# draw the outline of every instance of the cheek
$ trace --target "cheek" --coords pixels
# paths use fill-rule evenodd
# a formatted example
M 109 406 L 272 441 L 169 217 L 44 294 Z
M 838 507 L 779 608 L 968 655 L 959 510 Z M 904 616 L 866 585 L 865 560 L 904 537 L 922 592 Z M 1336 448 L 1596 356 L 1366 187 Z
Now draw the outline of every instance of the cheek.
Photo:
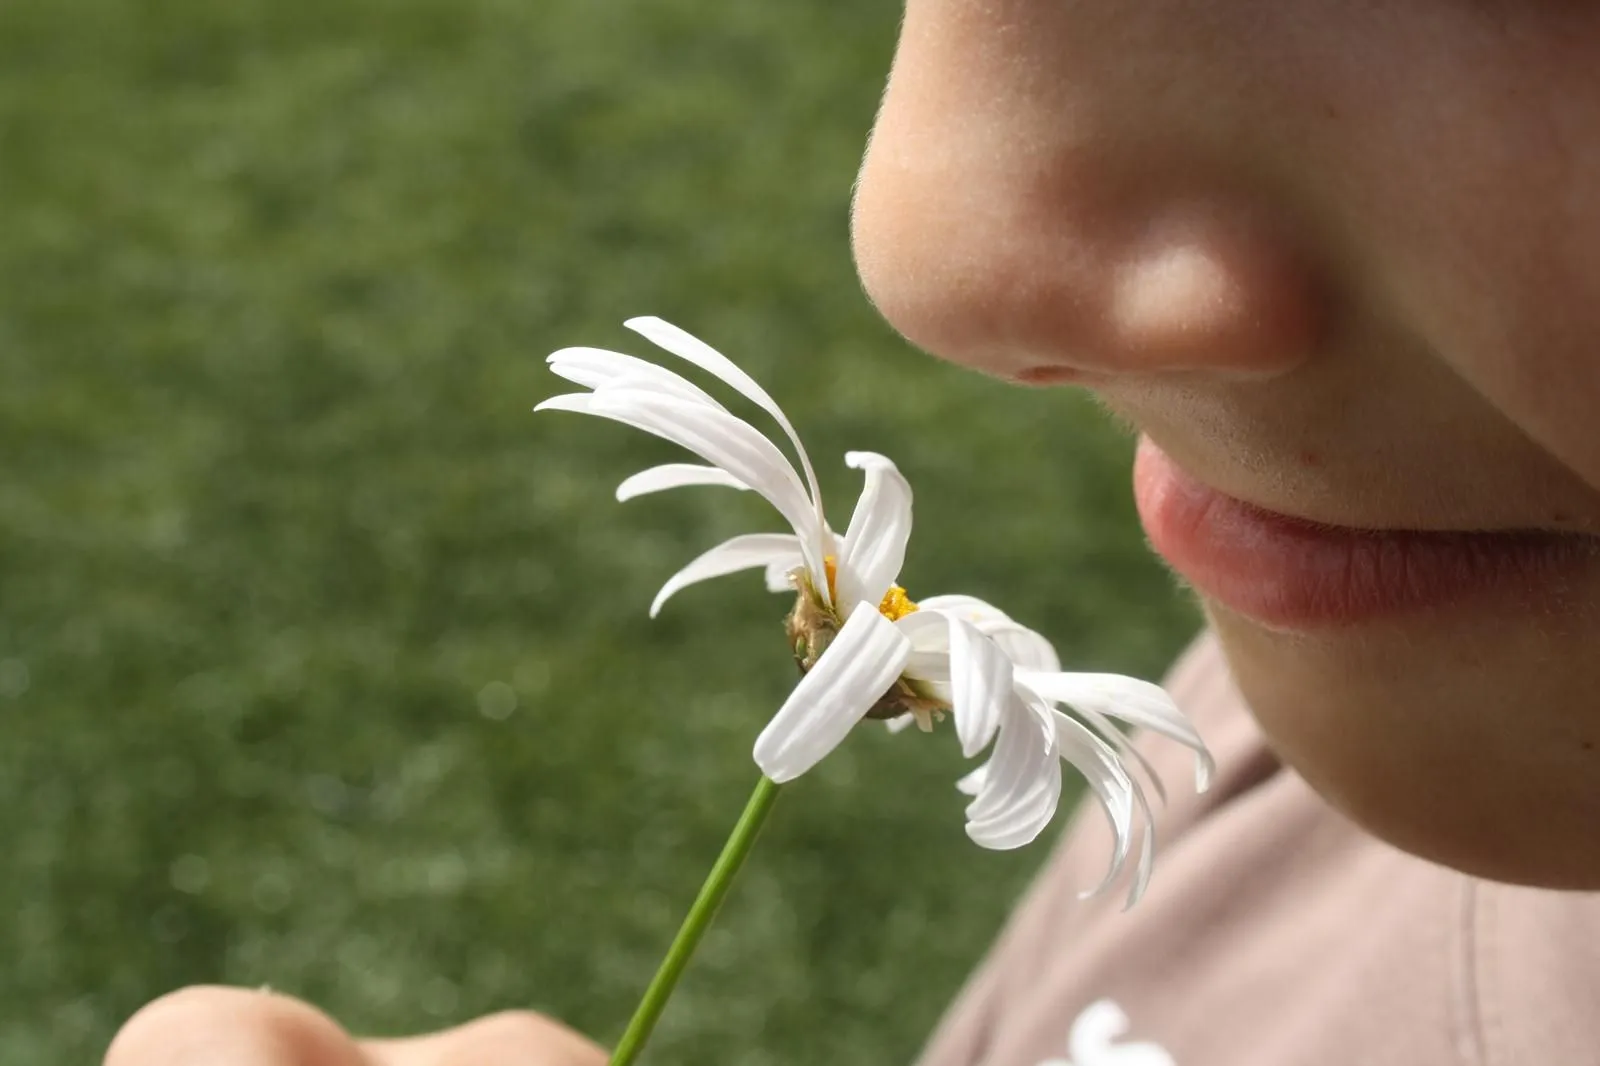
M 1443 360 L 1506 419 L 1591 489 L 1600 490 L 1600 358 L 1600 263 L 1568 260 L 1557 277 L 1542 270 L 1457 285 L 1442 293 L 1443 282 L 1433 282 L 1432 314 L 1417 314 L 1418 321 L 1433 320 L 1427 339 Z M 1581 222 L 1600 248 L 1600 217 Z M 1545 285 L 1532 279 L 1545 274 Z
M 1390 41 L 1385 73 L 1362 80 L 1358 59 L 1329 61 L 1308 74 L 1339 115 L 1308 134 L 1300 160 L 1313 174 L 1304 185 L 1325 225 L 1327 245 L 1341 249 L 1358 304 L 1373 318 L 1411 336 L 1431 357 L 1445 364 L 1508 420 L 1591 486 L 1600 489 L 1600 433 L 1592 416 L 1600 405 L 1600 183 L 1600 7 L 1536 4 L 1505 12 L 1492 28 L 1467 4 L 1451 20 L 1447 43 L 1428 45 L 1420 21 L 1412 35 Z
M 1452 202 L 1436 200 L 1404 229 L 1394 228 L 1372 254 L 1370 278 L 1380 279 L 1382 294 L 1373 300 L 1430 355 L 1462 380 L 1498 414 L 1592 489 L 1600 489 L 1600 354 L 1600 200 L 1552 212 L 1549 205 L 1573 202 L 1573 184 L 1600 188 L 1600 162 L 1593 166 L 1552 174 L 1533 164 L 1500 175 L 1493 187 L 1494 208 L 1458 190 Z M 1412 202 L 1431 203 L 1419 194 Z
M 1600 856 L 1592 844 L 1600 817 L 1600 660 L 1591 651 L 1600 640 L 1600 577 L 1573 594 L 1573 611 L 1517 628 L 1459 619 L 1415 620 L 1349 634 L 1310 636 L 1273 633 L 1218 608 L 1209 612 L 1247 699 L 1275 751 L 1328 801 L 1372 834 L 1412 854 L 1489 879 L 1559 888 L 1600 890 Z

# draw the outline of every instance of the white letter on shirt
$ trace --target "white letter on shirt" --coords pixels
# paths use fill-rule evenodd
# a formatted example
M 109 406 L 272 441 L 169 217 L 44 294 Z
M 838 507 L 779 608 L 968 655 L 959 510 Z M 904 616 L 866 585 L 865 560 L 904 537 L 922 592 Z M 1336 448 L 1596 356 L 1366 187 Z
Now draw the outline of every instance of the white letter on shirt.
M 1177 1066 L 1170 1054 L 1156 1044 L 1145 1042 L 1113 1045 L 1113 1040 L 1125 1034 L 1129 1027 L 1129 1018 L 1112 1000 L 1102 999 L 1092 1004 L 1081 1013 L 1072 1026 L 1068 1040 L 1070 1060 L 1055 1059 L 1044 1062 L 1039 1066 Z

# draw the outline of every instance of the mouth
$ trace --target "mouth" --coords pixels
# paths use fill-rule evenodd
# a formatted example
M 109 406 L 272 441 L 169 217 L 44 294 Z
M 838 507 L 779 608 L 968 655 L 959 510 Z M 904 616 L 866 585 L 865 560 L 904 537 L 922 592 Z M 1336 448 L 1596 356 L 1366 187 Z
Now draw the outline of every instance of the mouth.
M 1572 586 L 1575 577 L 1600 559 L 1600 537 L 1536 530 L 1450 531 L 1354 528 L 1313 522 L 1267 510 L 1226 495 L 1193 478 L 1146 437 L 1141 437 L 1134 466 L 1134 493 L 1141 521 L 1154 550 L 1204 597 L 1275 629 L 1308 630 L 1346 627 L 1385 617 L 1476 604 L 1487 606 L 1548 601 Z

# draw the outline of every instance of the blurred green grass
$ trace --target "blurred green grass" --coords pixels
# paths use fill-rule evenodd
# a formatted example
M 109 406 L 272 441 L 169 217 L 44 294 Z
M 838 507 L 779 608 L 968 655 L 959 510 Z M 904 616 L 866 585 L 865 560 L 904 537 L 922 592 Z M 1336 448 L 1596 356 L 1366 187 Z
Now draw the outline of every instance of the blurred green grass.
M 913 595 L 962 590 L 996 599 L 1090 667 L 1157 674 L 1195 624 L 1141 545 L 1125 486 L 1130 445 L 1073 394 L 1013 391 L 911 353 L 873 314 L 854 281 L 845 234 L 849 188 L 891 53 L 898 7 L 827 0 L 797 6 L 594 0 L 8 1 L 0 12 L 0 754 L 0 1063 L 94 1062 L 117 1024 L 146 999 L 188 981 L 265 984 L 312 998 L 357 1030 L 396 1033 L 520 1004 L 551 1010 L 606 1041 L 617 1034 L 751 785 L 750 741 L 794 679 L 777 625 L 784 606 L 749 576 L 685 592 L 652 624 L 643 609 L 674 568 L 725 535 L 780 525 L 756 500 L 707 489 L 615 505 L 614 483 L 673 450 L 622 428 L 528 409 L 556 389 L 541 356 L 567 343 L 643 349 L 619 325 L 628 314 L 661 313 L 732 353 L 786 404 L 816 454 L 839 523 L 857 490 L 841 451 L 869 447 L 895 456 L 920 492 L 907 578 Z M 652 1045 L 655 1063 L 882 1063 L 909 1059 L 1047 848 L 988 854 L 966 842 L 952 782 L 963 771 L 953 740 L 865 731 L 791 791 Z

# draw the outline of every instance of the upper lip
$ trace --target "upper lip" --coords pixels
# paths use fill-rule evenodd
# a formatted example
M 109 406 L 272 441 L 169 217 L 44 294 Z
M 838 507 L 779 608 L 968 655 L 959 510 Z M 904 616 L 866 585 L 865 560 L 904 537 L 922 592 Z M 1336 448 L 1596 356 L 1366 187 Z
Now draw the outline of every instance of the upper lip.
M 1337 529 L 1374 532 L 1526 533 L 1531 531 L 1600 535 L 1600 481 L 1590 481 L 1476 395 L 1450 389 L 1449 375 L 1422 376 L 1414 381 L 1356 353 L 1345 359 L 1312 360 L 1294 374 L 1247 384 L 1223 382 L 1208 374 L 1126 374 L 1087 384 L 1094 399 L 1121 423 L 1154 441 L 1184 471 L 1210 488 L 1274 515 Z M 1432 406 L 1419 389 L 1434 388 L 1440 406 Z
M 1357 518 L 1331 515 L 1268 500 L 1251 488 L 1235 486 L 1235 482 L 1245 480 L 1233 473 L 1239 469 L 1236 464 L 1191 464 L 1188 459 L 1154 443 L 1148 435 L 1140 434 L 1139 447 L 1159 447 L 1185 475 L 1212 491 L 1229 498 L 1269 519 L 1317 530 L 1350 535 L 1388 535 L 1405 534 L 1513 536 L 1572 536 L 1596 538 L 1600 530 L 1586 530 L 1547 524 L 1502 522 L 1474 522 L 1467 518 L 1451 516 L 1439 518 L 1419 513 L 1414 503 L 1408 501 L 1400 506 L 1385 507 L 1382 500 L 1367 503 L 1375 512 L 1388 511 L 1393 516 L 1387 519 L 1378 513 L 1364 514 Z M 1416 499 L 1427 499 L 1425 492 L 1407 494 Z M 1196 473 L 1196 465 L 1207 471 L 1204 475 Z M 1249 479 L 1259 481 L 1259 475 Z

